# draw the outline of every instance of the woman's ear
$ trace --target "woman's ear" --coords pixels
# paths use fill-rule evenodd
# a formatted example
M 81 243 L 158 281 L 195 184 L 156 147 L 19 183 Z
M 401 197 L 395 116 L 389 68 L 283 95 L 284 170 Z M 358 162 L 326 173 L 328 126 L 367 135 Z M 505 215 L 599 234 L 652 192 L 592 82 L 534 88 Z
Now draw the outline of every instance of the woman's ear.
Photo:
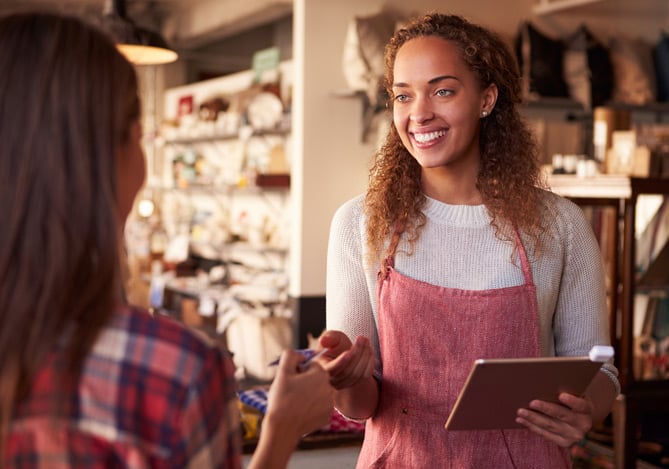
M 493 83 L 483 90 L 482 97 L 482 102 L 481 115 L 490 115 L 492 112 L 495 106 L 498 94 L 498 90 L 497 85 Z

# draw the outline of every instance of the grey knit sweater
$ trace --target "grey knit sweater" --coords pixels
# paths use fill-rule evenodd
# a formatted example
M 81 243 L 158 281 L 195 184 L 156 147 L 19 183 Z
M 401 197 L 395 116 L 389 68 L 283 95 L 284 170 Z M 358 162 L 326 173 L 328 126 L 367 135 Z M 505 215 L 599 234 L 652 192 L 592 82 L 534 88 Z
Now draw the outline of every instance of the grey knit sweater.
M 600 249 L 591 227 L 582 210 L 572 202 L 549 192 L 545 192 L 550 211 L 550 226 L 541 256 L 537 259 L 528 251 L 538 301 L 541 349 L 544 356 L 560 355 L 564 356 L 587 355 L 593 345 L 610 344 L 604 270 Z M 518 257 L 512 255 L 514 245 L 496 238 L 485 206 L 450 205 L 428 198 L 424 210 L 427 220 L 411 255 L 407 255 L 408 245 L 401 239 L 395 256 L 394 265 L 397 271 L 406 276 L 443 287 L 473 290 L 493 289 L 521 285 L 524 280 Z M 366 266 L 365 221 L 362 212 L 363 195 L 342 204 L 333 217 L 328 248 L 326 305 L 328 329 L 342 330 L 352 339 L 360 335 L 369 337 L 378 354 L 376 291 L 378 265 Z M 607 363 L 605 370 L 618 389 L 617 370 Z

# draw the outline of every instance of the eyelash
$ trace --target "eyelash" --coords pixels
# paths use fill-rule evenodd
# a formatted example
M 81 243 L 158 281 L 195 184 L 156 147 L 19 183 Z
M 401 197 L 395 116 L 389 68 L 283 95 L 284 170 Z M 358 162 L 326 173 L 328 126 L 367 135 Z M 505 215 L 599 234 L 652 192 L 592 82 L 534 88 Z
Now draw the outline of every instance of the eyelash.
M 443 97 L 447 97 L 452 95 L 453 94 L 453 90 L 447 89 L 439 89 L 435 92 L 435 96 Z M 400 102 L 401 103 L 406 101 L 410 97 L 405 94 L 399 94 L 394 97 L 394 101 L 396 102 Z

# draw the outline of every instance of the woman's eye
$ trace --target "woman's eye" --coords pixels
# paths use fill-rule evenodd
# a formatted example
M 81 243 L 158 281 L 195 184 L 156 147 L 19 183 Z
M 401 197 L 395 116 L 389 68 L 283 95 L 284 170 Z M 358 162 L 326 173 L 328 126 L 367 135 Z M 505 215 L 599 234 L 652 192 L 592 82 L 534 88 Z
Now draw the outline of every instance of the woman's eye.
M 404 102 L 408 100 L 408 96 L 407 95 L 399 94 L 401 95 L 396 95 L 394 99 L 397 102 Z
M 436 94 L 439 96 L 450 96 L 452 93 L 452 91 L 447 89 L 439 89 Z

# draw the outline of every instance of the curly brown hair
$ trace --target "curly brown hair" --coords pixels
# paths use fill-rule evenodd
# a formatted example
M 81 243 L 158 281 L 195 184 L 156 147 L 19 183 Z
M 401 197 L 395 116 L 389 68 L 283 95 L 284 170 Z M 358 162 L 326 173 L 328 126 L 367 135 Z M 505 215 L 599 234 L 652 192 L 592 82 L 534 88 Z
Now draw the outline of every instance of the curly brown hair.
M 459 16 L 431 13 L 411 22 L 395 34 L 386 46 L 384 83 L 388 96 L 392 97 L 393 71 L 398 50 L 407 42 L 417 37 L 436 36 L 451 42 L 457 46 L 465 62 L 479 79 L 482 89 L 493 83 L 498 87 L 498 95 L 496 104 L 490 116 L 481 120 L 480 141 L 481 160 L 477 181 L 477 188 L 492 219 L 491 223 L 500 239 L 512 240 L 514 236 L 513 226 L 530 238 L 531 248 L 538 249 L 540 236 L 543 231 L 540 189 L 544 187 L 540 169 L 538 146 L 530 129 L 521 117 L 517 107 L 522 102 L 521 77 L 516 60 L 506 43 L 496 34 Z M 386 242 L 392 234 L 400 231 L 406 233 L 412 247 L 427 220 L 421 210 L 426 200 L 421 185 L 421 167 L 401 142 L 396 126 L 392 124 L 385 142 L 377 152 L 370 172 L 365 204 L 367 242 L 372 263 L 380 258 Z

